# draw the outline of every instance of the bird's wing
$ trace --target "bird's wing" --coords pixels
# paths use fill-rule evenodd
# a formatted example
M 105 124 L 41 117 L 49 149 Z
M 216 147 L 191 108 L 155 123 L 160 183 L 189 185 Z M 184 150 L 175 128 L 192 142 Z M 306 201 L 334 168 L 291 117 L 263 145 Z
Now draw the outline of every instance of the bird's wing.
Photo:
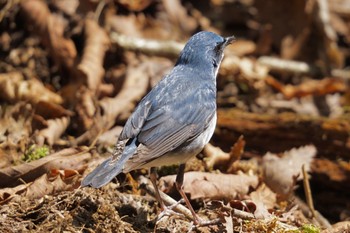
M 206 129 L 214 116 L 216 107 L 215 103 L 207 103 L 203 105 L 195 107 L 191 103 L 185 104 L 175 110 L 171 111 L 161 109 L 150 115 L 141 130 L 138 136 L 138 141 L 144 145 L 146 149 L 142 154 L 132 158 L 133 161 L 144 162 L 150 161 L 175 149 L 181 145 L 194 139 Z M 147 154 L 147 156 L 143 155 Z
M 144 153 L 132 157 L 133 161 L 145 162 L 156 158 L 164 154 L 177 148 L 182 144 L 190 141 L 205 130 L 214 116 L 216 111 L 216 91 L 215 86 L 206 86 L 201 82 L 196 82 L 187 77 L 183 77 L 183 72 L 176 72 L 171 74 L 160 82 L 147 96 L 145 96 L 125 125 L 121 134 L 118 140 L 123 140 L 137 137 L 137 141 L 142 144 L 145 149 Z
M 119 137 L 120 141 L 136 137 L 139 133 L 149 115 L 151 108 L 152 103 L 146 96 L 140 103 L 135 110 L 126 123 Z

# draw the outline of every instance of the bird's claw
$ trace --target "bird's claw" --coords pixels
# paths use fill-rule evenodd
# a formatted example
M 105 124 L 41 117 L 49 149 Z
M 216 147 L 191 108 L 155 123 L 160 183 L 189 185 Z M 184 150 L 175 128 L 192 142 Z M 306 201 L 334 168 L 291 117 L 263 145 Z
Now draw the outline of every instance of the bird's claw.
M 183 199 L 182 199 L 177 202 L 169 206 L 168 207 L 164 205 L 162 208 L 162 212 L 159 214 L 157 218 L 157 222 L 161 220 L 163 217 L 168 216 L 174 215 L 177 216 L 181 217 L 185 217 L 184 215 L 173 210 L 174 208 L 183 202 Z

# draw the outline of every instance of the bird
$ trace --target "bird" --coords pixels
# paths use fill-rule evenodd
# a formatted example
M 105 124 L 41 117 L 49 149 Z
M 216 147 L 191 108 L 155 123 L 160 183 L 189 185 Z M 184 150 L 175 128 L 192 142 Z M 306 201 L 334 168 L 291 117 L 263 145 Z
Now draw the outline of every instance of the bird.
M 181 52 L 172 70 L 159 81 L 152 89 L 139 103 L 125 124 L 117 142 L 126 141 L 125 147 L 121 153 L 115 153 L 96 168 L 82 180 L 81 187 L 88 186 L 99 188 L 107 184 L 116 176 L 121 173 L 127 173 L 133 170 L 143 168 L 150 168 L 150 178 L 156 191 L 156 196 L 162 208 L 166 208 L 161 200 L 156 183 L 157 176 L 155 168 L 161 166 L 179 164 L 175 185 L 180 194 L 191 212 L 196 223 L 200 221 L 182 188 L 186 161 L 200 153 L 213 135 L 216 125 L 217 118 L 216 93 L 216 79 L 220 65 L 224 55 L 224 48 L 236 40 L 234 36 L 223 37 L 213 32 L 205 31 L 200 31 L 190 38 Z

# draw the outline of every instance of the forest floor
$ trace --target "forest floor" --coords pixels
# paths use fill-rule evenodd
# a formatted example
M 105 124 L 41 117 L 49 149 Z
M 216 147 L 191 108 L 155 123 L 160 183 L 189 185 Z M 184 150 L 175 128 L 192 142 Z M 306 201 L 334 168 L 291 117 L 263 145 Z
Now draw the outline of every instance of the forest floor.
M 13 0 L 0 2 L 0 232 L 306 232 L 350 232 L 350 88 L 350 4 L 345 0 L 292 0 L 286 5 L 284 1 L 224 0 L 163 0 L 115 1 L 75 0 Z M 115 150 L 123 150 L 116 143 L 123 126 L 139 101 L 173 66 L 179 53 L 190 36 L 201 30 L 212 31 L 223 36 L 234 36 L 238 39 L 226 49 L 217 80 L 218 123 L 213 138 L 201 153 L 186 163 L 184 190 L 201 219 L 208 224 L 196 225 L 181 200 L 173 185 L 178 165 L 158 168 L 159 188 L 164 193 L 167 205 L 172 205 L 176 214 L 168 216 L 158 206 L 147 170 L 138 170 L 119 175 L 109 184 L 99 189 L 80 187 L 81 180 Z

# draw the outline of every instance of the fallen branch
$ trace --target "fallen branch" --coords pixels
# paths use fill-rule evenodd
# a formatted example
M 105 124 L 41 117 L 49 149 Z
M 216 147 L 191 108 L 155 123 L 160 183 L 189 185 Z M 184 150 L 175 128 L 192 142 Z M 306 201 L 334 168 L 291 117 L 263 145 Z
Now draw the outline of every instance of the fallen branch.
M 311 65 L 304 62 L 294 61 L 282 59 L 274 57 L 264 56 L 262 56 L 258 58 L 257 62 L 268 67 L 271 71 L 282 72 L 292 73 L 297 74 L 308 74 L 315 75 L 320 74 L 320 70 L 316 67 Z
M 162 41 L 146 39 L 127 36 L 113 32 L 110 35 L 111 41 L 116 44 L 120 47 L 126 50 L 136 51 L 144 53 L 150 55 L 177 57 L 181 50 L 182 50 L 185 44 L 173 41 Z
M 177 42 L 173 41 L 161 41 L 127 36 L 114 32 L 110 33 L 111 42 L 124 49 L 127 50 L 140 52 L 148 55 L 152 55 L 170 57 L 177 57 L 184 46 L 184 43 Z M 322 75 L 322 70 L 318 67 L 308 63 L 299 61 L 294 61 L 277 58 L 275 57 L 263 56 L 258 58 L 256 63 L 260 65 L 266 66 L 270 71 L 283 72 L 295 74 Z M 332 76 L 346 79 L 350 79 L 350 73 L 342 69 L 334 69 L 330 71 Z M 241 58 L 240 58 L 231 54 L 228 57 L 232 60 L 233 58 L 233 63 L 237 64 L 241 63 Z M 226 70 L 233 67 L 232 66 L 231 62 L 228 63 L 222 62 L 221 70 Z M 252 59 L 249 59 L 255 64 Z
M 322 156 L 328 156 L 334 159 L 334 151 L 340 158 L 348 159 L 350 154 L 350 139 L 349 135 L 350 129 L 350 121 L 347 117 L 332 119 L 321 117 L 313 117 L 306 115 L 300 115 L 292 113 L 283 113 L 275 115 L 245 112 L 235 109 L 234 110 L 218 109 L 218 119 L 217 130 L 215 136 L 221 139 L 220 142 L 221 149 L 232 145 L 232 141 L 236 141 L 240 135 L 244 135 L 247 143 L 246 148 L 253 148 L 264 153 L 268 151 L 275 152 L 281 152 L 295 147 L 299 147 L 308 144 L 312 144 L 316 146 L 318 151 L 322 152 Z

